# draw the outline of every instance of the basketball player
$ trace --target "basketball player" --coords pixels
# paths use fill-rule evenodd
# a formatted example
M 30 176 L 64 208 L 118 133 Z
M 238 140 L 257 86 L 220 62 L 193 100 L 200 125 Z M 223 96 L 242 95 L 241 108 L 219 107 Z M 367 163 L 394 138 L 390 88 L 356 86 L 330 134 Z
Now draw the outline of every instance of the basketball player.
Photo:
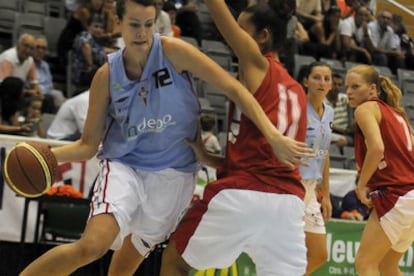
M 332 70 L 327 64 L 320 62 L 313 62 L 308 66 L 303 83 L 307 92 L 308 103 L 307 110 L 307 120 L 306 143 L 313 149 L 317 157 L 309 159 L 309 166 L 300 166 L 301 179 L 306 191 L 305 200 L 305 229 L 307 252 L 307 266 L 306 275 L 309 275 L 327 261 L 328 256 L 326 240 L 326 232 L 324 220 L 329 220 L 332 215 L 332 205 L 330 199 L 329 176 L 329 150 L 332 132 L 331 125 L 333 120 L 334 114 L 333 108 L 325 102 L 326 95 L 331 91 L 333 83 Z M 322 191 L 322 197 L 320 204 L 318 200 L 316 189 Z
M 389 78 L 379 75 L 374 67 L 366 65 L 359 65 L 348 70 L 346 78 L 346 91 L 349 98 L 349 105 L 356 108 L 355 113 L 356 126 L 355 143 L 355 156 L 359 174 L 359 178 L 356 190 L 358 196 L 365 205 L 375 207 L 371 213 L 362 236 L 355 262 L 357 273 L 362 276 L 375 275 L 402 275 L 398 265 L 400 258 L 411 245 L 414 240 L 414 215 L 413 211 L 414 201 L 414 167 L 413 136 L 405 111 L 399 104 L 401 97 L 401 91 Z
M 210 155 L 198 142 L 192 144 L 199 160 L 208 165 L 218 168 L 218 180 L 207 185 L 202 200 L 197 202 L 189 211 L 171 239 L 163 255 L 161 273 L 164 276 L 187 275 L 191 268 L 204 269 L 212 267 L 219 268 L 229 267 L 243 251 L 249 254 L 256 266 L 257 275 L 304 275 L 306 268 L 306 253 L 304 227 L 304 190 L 298 168 L 290 169 L 273 154 L 265 138 L 249 118 L 232 101 L 229 111 L 229 130 L 225 159 Z M 283 44 L 286 34 L 286 25 L 295 0 L 272 0 L 267 4 L 251 5 L 239 15 L 237 23 L 233 18 L 224 0 L 205 0 L 217 27 L 239 60 L 239 80 L 252 92 L 273 123 L 285 136 L 304 142 L 306 129 L 306 96 L 301 86 L 292 78 L 278 61 L 277 52 Z
M 199 106 L 193 87 L 190 73 L 217 87 L 241 108 L 244 114 L 254 122 L 263 134 L 262 141 L 270 140 L 263 148 L 269 156 L 275 151 L 285 171 L 302 157 L 311 155 L 305 143 L 301 143 L 282 135 L 273 125 L 250 92 L 215 63 L 197 49 L 181 40 L 154 34 L 156 11 L 153 0 L 118 0 L 117 13 L 121 23 L 122 34 L 126 47 L 108 56 L 108 62 L 98 70 L 91 85 L 89 107 L 84 131 L 79 141 L 53 150 L 59 162 L 67 162 L 83 160 L 94 157 L 101 142 L 103 144 L 97 156 L 102 160 L 100 173 L 94 192 L 91 208 L 91 216 L 81 239 L 76 242 L 55 247 L 30 264 L 20 275 L 68 275 L 77 269 L 103 256 L 109 248 L 115 249 L 108 275 L 132 275 L 142 261 L 157 244 L 166 240 L 175 228 L 181 214 L 192 198 L 195 176 L 198 166 L 192 149 L 183 142 L 185 138 L 194 139 L 197 131 Z

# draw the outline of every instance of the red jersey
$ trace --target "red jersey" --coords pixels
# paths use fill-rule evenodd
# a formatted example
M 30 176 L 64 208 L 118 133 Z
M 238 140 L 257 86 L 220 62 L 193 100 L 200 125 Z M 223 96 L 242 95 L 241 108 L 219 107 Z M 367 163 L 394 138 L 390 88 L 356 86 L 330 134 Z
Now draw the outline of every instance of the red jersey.
M 385 146 L 384 151 L 384 156 L 378 166 L 376 171 L 368 182 L 367 186 L 373 190 L 387 186 L 406 186 L 407 191 L 413 189 L 414 181 L 414 155 L 410 128 L 408 122 L 391 107 L 378 98 L 372 100 L 377 102 L 380 109 L 382 118 L 379 126 L 383 142 Z M 364 137 L 361 130 L 357 124 L 355 135 L 355 155 L 358 171 L 362 166 L 367 150 Z
M 226 160 L 224 166 L 219 169 L 218 176 L 240 175 L 257 180 L 254 185 L 247 188 L 257 190 L 268 190 L 272 192 L 298 195 L 302 200 L 305 194 L 298 168 L 292 170 L 278 160 L 274 154 L 272 148 L 258 128 L 231 102 L 229 107 L 228 132 L 226 151 Z M 274 54 L 267 54 L 266 57 L 270 64 L 267 74 L 254 96 L 272 122 L 284 135 L 299 141 L 305 141 L 306 131 L 306 117 L 307 99 L 303 89 L 274 58 Z

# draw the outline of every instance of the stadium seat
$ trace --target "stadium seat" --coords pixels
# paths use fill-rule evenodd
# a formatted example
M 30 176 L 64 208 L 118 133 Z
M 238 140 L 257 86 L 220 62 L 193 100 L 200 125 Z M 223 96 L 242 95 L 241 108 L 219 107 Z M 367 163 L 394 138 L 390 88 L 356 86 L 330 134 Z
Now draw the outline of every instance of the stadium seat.
M 316 60 L 313 56 L 309 56 L 296 54 L 294 56 L 294 78 L 297 79 L 300 68 L 305 65 L 309 65 L 311 63 L 316 61 Z
M 13 42 L 15 43 L 18 39 L 23 33 L 28 33 L 36 36 L 37 35 L 45 35 L 44 19 L 44 15 L 32 13 L 17 13 L 15 22 L 13 30 Z
M 49 17 L 45 17 L 45 26 L 44 30 L 45 36 L 48 42 L 48 55 L 52 57 L 58 57 L 57 48 L 58 39 L 67 22 L 65 18 L 52 17 L 48 16 Z
M 414 70 L 410 70 L 402 69 L 398 68 L 400 69 L 397 69 L 397 76 L 399 83 L 399 85 L 403 93 L 405 93 L 405 90 L 408 89 L 410 93 L 411 92 L 414 93 Z

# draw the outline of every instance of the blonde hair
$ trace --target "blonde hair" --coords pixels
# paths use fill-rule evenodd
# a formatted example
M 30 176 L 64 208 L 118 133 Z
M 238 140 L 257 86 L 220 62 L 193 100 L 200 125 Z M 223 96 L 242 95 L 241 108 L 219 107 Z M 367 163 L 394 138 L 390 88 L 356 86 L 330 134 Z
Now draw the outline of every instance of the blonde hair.
M 390 106 L 408 122 L 408 117 L 404 109 L 400 104 L 402 93 L 400 89 L 395 85 L 391 79 L 385 76 L 379 74 L 377 70 L 373 66 L 365 65 L 357 65 L 348 70 L 348 74 L 352 72 L 362 76 L 363 80 L 369 84 L 375 84 L 377 89 L 377 96 L 383 101 Z

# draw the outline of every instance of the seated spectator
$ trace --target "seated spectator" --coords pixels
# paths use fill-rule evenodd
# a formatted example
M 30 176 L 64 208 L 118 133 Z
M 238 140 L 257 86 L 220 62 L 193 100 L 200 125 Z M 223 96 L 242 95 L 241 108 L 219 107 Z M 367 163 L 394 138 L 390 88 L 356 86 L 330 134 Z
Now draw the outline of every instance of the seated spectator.
M 314 56 L 316 59 L 320 59 L 321 57 L 328 58 L 335 58 L 339 56 L 340 50 L 340 36 L 339 32 L 340 12 L 339 8 L 337 6 L 333 6 L 329 11 L 327 11 L 321 23 L 315 24 L 308 32 L 310 38 L 309 42 L 304 43 L 301 50 L 302 54 Z
M 298 49 L 300 45 L 309 40 L 309 37 L 306 31 L 298 20 L 294 14 L 296 5 L 295 1 L 289 1 L 290 4 L 293 5 L 291 8 L 292 13 L 288 17 L 290 18 L 287 25 L 287 30 L 286 39 L 284 43 L 282 51 L 281 50 L 279 54 L 279 58 L 281 62 L 289 73 L 290 75 L 294 76 L 294 67 L 295 69 L 294 55 L 298 53 Z
M 157 32 L 163 35 L 169 36 L 173 36 L 173 32 L 171 26 L 171 21 L 169 16 L 167 12 L 163 10 L 164 2 L 164 0 L 155 0 L 156 12 L 155 32 Z
M 209 35 L 209 30 L 203 28 L 200 20 L 198 14 L 199 9 L 198 5 L 190 0 L 185 0 L 181 1 L 175 0 L 176 7 L 178 8 L 176 19 L 176 25 L 180 28 L 181 32 L 181 36 L 186 36 L 195 38 L 201 47 L 201 40 Z M 214 25 L 212 22 L 212 28 Z
M 41 125 L 42 115 L 42 99 L 38 97 L 34 96 L 27 96 L 23 98 L 23 105 L 20 112 L 19 121 L 20 124 L 32 124 L 31 131 L 25 134 L 27 136 L 46 138 L 46 132 L 45 128 Z
M 344 19 L 355 15 L 358 9 L 362 6 L 366 7 L 368 9 L 369 13 L 368 20 L 370 21 L 374 19 L 374 15 L 376 10 L 376 1 L 364 0 L 337 0 L 337 6 L 340 8 L 341 12 L 341 17 Z
M 49 65 L 44 59 L 48 48 L 48 44 L 46 38 L 42 36 L 35 38 L 35 49 L 33 53 L 33 56 L 40 89 L 43 93 L 45 97 L 42 109 L 42 113 L 56 113 L 58 108 L 65 99 L 61 90 L 54 89 L 53 80 Z
M 203 115 L 200 119 L 200 123 L 202 132 L 201 135 L 202 141 L 207 151 L 213 153 L 217 153 L 215 154 L 221 153 L 221 147 L 219 142 L 216 136 L 213 132 L 213 131 L 215 127 L 215 119 L 211 116 L 207 115 Z
M 392 15 L 389 11 L 383 10 L 378 14 L 377 19 L 368 23 L 368 33 L 369 39 L 366 39 L 366 46 L 369 50 L 371 54 L 373 62 L 376 65 L 389 67 L 395 75 L 398 68 L 404 68 L 405 56 L 404 52 L 400 49 L 399 40 L 394 34 L 394 32 L 391 26 Z
M 363 220 L 367 220 L 369 216 L 371 209 L 372 208 L 369 208 L 360 201 L 354 189 L 346 194 L 342 200 L 342 206 L 341 204 L 342 209 L 341 218 L 344 219 L 361 221 Z
M 32 123 L 27 123 L 19 124 L 18 118 L 20 117 L 18 112 L 20 103 L 24 88 L 24 82 L 20 78 L 16 77 L 6 77 L 0 84 L 0 134 L 7 134 L 24 135 L 32 131 Z
M 174 37 L 180 37 L 181 29 L 175 24 L 176 20 L 177 13 L 177 9 L 173 1 L 168 1 L 164 3 L 163 10 L 168 13 L 170 19 L 171 27 L 173 34 Z
M 325 17 L 325 16 L 329 10 L 333 7 L 338 7 L 337 2 L 336 0 L 321 0 L 321 11 L 323 16 Z
M 403 22 L 403 18 L 402 16 L 397 14 L 393 14 L 391 25 L 394 31 L 394 33 L 400 41 L 399 45 L 400 45 L 401 49 L 405 54 L 405 63 L 406 69 L 413 70 L 414 70 L 414 42 L 412 38 L 408 35 L 406 28 Z
M 47 138 L 59 140 L 63 140 L 74 141 L 80 138 L 83 131 L 84 126 L 88 110 L 89 100 L 89 89 L 65 101 L 60 108 L 57 113 L 55 117 L 47 131 Z
M 0 81 L 8 77 L 12 76 L 20 78 L 25 84 L 25 88 L 24 93 L 39 96 L 43 96 L 38 84 L 38 78 L 35 67 L 34 62 L 32 55 L 35 47 L 35 39 L 32 35 L 25 33 L 20 36 L 15 47 L 10 48 L 6 50 L 0 54 Z
M 84 31 L 88 30 L 90 18 L 94 13 L 101 14 L 105 21 L 103 31 L 99 34 L 100 38 L 106 40 L 102 43 L 113 43 L 116 38 L 120 36 L 120 32 L 116 31 L 116 19 L 114 15 L 114 9 L 109 8 L 111 4 L 114 5 L 112 0 L 105 0 L 106 4 L 103 0 L 88 0 L 84 1 L 76 1 L 73 5 L 69 18 L 65 27 L 59 35 L 57 50 L 59 55 L 64 63 L 66 64 L 67 53 L 72 50 L 72 46 L 77 35 Z
M 321 1 L 319 0 L 296 0 L 296 14 L 299 20 L 303 25 L 308 32 L 313 31 L 311 30 L 322 23 L 322 21 L 323 17 L 321 7 Z
M 79 87 L 89 85 L 91 79 L 94 75 L 97 69 L 105 63 L 107 53 L 109 53 L 112 49 L 107 49 L 101 42 L 99 38 L 103 31 L 104 27 L 104 18 L 99 14 L 93 14 L 89 19 L 89 25 L 88 30 L 80 33 L 75 39 L 72 52 L 72 82 Z
M 367 8 L 362 6 L 357 9 L 355 17 L 349 17 L 345 19 L 341 22 L 339 27 L 341 39 L 341 45 L 344 59 L 350 61 L 369 64 L 372 62 L 372 58 L 371 54 L 365 46 L 365 41 L 368 37 L 368 33 L 367 26 L 369 18 L 369 12 Z
M 340 147 L 348 146 L 352 146 L 353 144 L 354 126 L 350 109 L 348 103 L 348 99 L 347 95 L 343 92 L 344 80 L 342 76 L 338 74 L 333 74 L 333 85 L 332 90 L 328 93 L 326 97 L 329 104 L 333 107 L 334 111 L 334 118 L 332 124 L 332 137 L 331 141 L 336 144 Z

